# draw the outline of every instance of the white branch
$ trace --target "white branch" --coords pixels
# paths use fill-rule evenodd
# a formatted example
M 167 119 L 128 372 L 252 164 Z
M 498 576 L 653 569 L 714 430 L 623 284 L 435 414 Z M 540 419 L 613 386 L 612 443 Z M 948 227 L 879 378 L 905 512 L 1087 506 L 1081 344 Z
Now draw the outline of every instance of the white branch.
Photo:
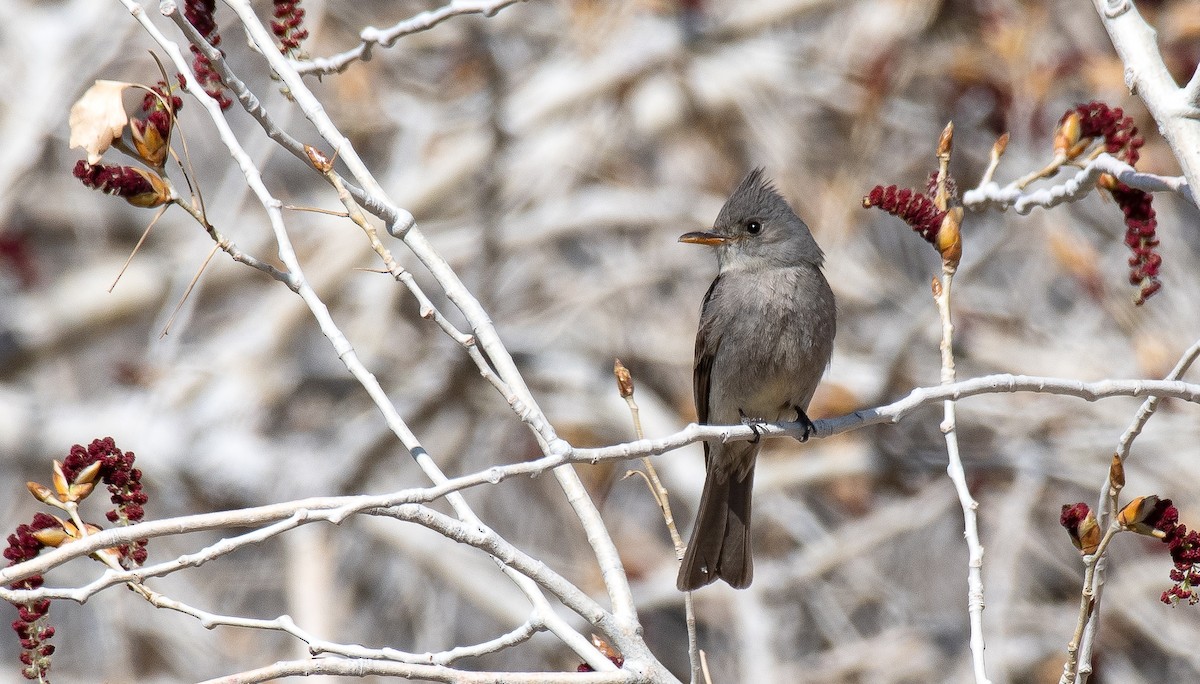
M 943 403 L 944 418 L 940 426 L 946 442 L 948 463 L 947 472 L 953 484 L 963 513 L 965 538 L 968 549 L 968 607 L 970 627 L 970 643 L 974 674 L 976 684 L 990 684 L 986 674 L 985 659 L 985 639 L 983 621 L 984 600 L 983 567 L 984 548 L 980 540 L 976 510 L 978 506 L 969 489 L 958 443 L 955 401 L 947 398 Z M 941 363 L 941 381 L 944 386 L 954 384 L 956 377 L 953 349 L 953 337 L 954 329 L 950 305 L 955 266 L 944 263 L 941 285 L 933 290 L 942 325 L 942 337 L 940 343 Z
M 1101 175 L 1107 173 L 1131 187 L 1148 192 L 1176 192 L 1195 205 L 1195 199 L 1186 179 L 1182 177 L 1168 177 L 1138 172 L 1130 165 L 1104 152 L 1091 161 L 1071 178 L 1060 184 L 1031 190 L 1021 189 L 1015 181 L 1003 187 L 991 180 L 963 194 L 962 202 L 965 207 L 975 211 L 996 208 L 1002 211 L 1012 208 L 1019 214 L 1026 215 L 1036 207 L 1051 208 L 1063 203 L 1077 201 L 1087 196 L 1094 188 Z
M 399 38 L 430 29 L 451 17 L 470 14 L 480 14 L 491 16 L 508 6 L 525 0 L 453 0 L 447 5 L 420 13 L 384 29 L 367 26 L 360 31 L 361 43 L 354 48 L 329 57 L 293 61 L 295 72 L 304 75 L 313 74 L 324 75 L 343 71 L 356 61 L 369 61 L 375 45 L 391 48 Z
M 176 45 L 164 37 L 132 0 L 121 0 L 152 37 L 169 53 L 178 70 L 188 76 L 188 89 L 205 106 L 227 147 L 246 175 L 247 181 L 268 212 L 278 245 L 280 258 L 289 267 L 295 287 L 347 368 L 369 394 L 390 427 L 435 485 L 447 482 L 443 474 L 402 419 L 373 374 L 360 361 L 352 346 L 335 324 L 328 310 L 305 280 L 282 221 L 281 203 L 268 194 L 257 171 L 233 134 L 215 102 L 203 92 Z M 379 203 L 392 209 L 389 224 L 399 221 L 410 225 L 405 241 L 438 278 L 450 299 L 463 311 L 501 378 L 515 391 L 516 401 L 510 400 L 518 414 L 532 426 L 543 445 L 555 444 L 563 447 L 532 398 L 510 356 L 496 334 L 489 318 L 444 260 L 436 254 L 412 224 L 412 216 L 383 199 Z M 645 646 L 636 636 L 637 620 L 627 582 L 617 554 L 599 516 L 573 471 L 555 472 L 581 516 L 600 561 L 626 640 L 615 633 L 609 634 L 623 649 L 636 653 Z M 273 41 L 246 3 L 231 2 L 246 28 L 276 70 L 292 86 L 292 94 L 328 140 L 332 139 L 342 161 L 356 171 L 356 177 L 381 199 L 386 197 L 352 147 L 326 116 L 322 107 L 275 47 Z M 544 616 L 547 626 L 598 670 L 612 665 L 582 636 L 549 614 Z M 532 580 L 503 566 L 504 573 L 524 591 L 534 606 L 546 606 L 545 600 Z M 462 520 L 484 527 L 456 490 L 448 500 Z M 163 7 L 187 33 L 191 27 L 173 4 Z M 197 42 L 213 51 L 202 39 Z
M 207 681 L 201 684 L 252 684 L 296 676 L 333 675 L 360 677 L 375 675 L 461 684 L 493 684 L 497 682 L 508 682 L 515 684 L 618 684 L 651 681 L 627 669 L 604 672 L 580 673 L 556 672 L 483 672 L 466 671 L 440 666 L 395 663 L 385 661 L 328 658 L 318 660 L 284 661 L 265 667 Z
M 340 160 L 346 165 L 365 192 L 376 198 L 387 211 L 386 219 L 389 233 L 403 241 L 437 280 L 449 298 L 470 322 L 475 338 L 487 354 L 498 374 L 512 389 L 525 409 L 517 413 L 535 428 L 535 433 L 546 455 L 565 454 L 571 446 L 558 438 L 534 399 L 511 356 L 500 339 L 489 316 L 444 259 L 435 251 L 418 228 L 412 215 L 394 204 L 357 153 L 350 140 L 339 131 L 301 77 L 277 48 L 271 35 L 261 23 L 246 0 L 226 0 L 242 22 L 249 37 L 277 75 L 287 86 L 293 99 L 327 142 L 338 151 Z M 632 596 L 620 557 L 599 513 L 573 468 L 555 469 L 554 474 L 585 530 L 596 557 L 617 618 L 628 636 L 634 637 L 640 629 Z M 384 401 L 383 411 L 393 410 L 382 392 L 376 401 Z M 625 646 L 633 648 L 642 647 L 640 637 Z
M 1107 558 L 1098 558 L 1092 576 L 1092 584 L 1090 588 L 1093 604 L 1087 615 L 1082 637 L 1078 647 L 1078 665 L 1079 679 L 1086 681 L 1092 670 L 1092 653 L 1099 626 L 1099 609 L 1102 601 Z M 1161 397 L 1151 395 L 1142 403 L 1126 431 L 1120 437 L 1115 453 L 1116 458 L 1124 465 L 1133 442 L 1156 411 L 1161 401 Z M 1117 512 L 1117 495 L 1112 485 L 1110 469 L 1101 488 L 1096 508 L 1096 518 L 1101 529 L 1107 529 Z M 1166 376 L 1165 380 L 1176 380 L 1181 378 L 1200 355 L 1200 340 L 1185 351 L 1175 366 Z
M 1156 32 L 1142 17 L 1131 0 L 1092 0 L 1124 66 L 1126 84 L 1145 104 L 1181 166 L 1184 176 L 1191 188 L 1200 184 L 1200 122 L 1197 118 L 1196 92 L 1200 86 L 1191 84 L 1186 88 L 1179 88 L 1163 61 L 1156 42 Z
M 384 495 L 313 498 L 264 506 L 161 520 L 105 530 L 44 553 L 29 561 L 0 569 L 0 586 L 45 572 L 68 561 L 102 549 L 143 539 L 207 530 L 253 526 L 277 522 L 306 509 L 308 521 L 323 520 L 338 523 L 356 513 L 436 500 L 451 492 L 486 484 L 494 485 L 514 476 L 536 475 L 567 463 L 594 463 L 665 453 L 702 440 L 736 441 L 754 439 L 756 430 L 763 437 L 802 436 L 804 429 L 800 424 L 785 422 L 754 426 L 701 426 L 692 424 L 672 435 L 654 440 L 640 440 L 601 448 L 575 449 L 568 454 L 547 456 L 536 460 L 493 467 L 479 472 L 450 479 L 443 485 L 406 490 Z M 879 407 L 864 409 L 839 417 L 814 421 L 814 437 L 823 438 L 876 424 L 896 423 L 921 408 L 950 399 L 958 400 L 980 395 L 1027 392 L 1076 397 L 1089 401 L 1118 397 L 1169 397 L 1200 404 L 1200 384 L 1160 380 L 1108 380 L 1089 382 L 1058 378 L 1001 374 L 976 378 L 951 384 L 915 389 L 902 399 Z M 17 599 L 17 592 L 0 587 L 0 600 Z

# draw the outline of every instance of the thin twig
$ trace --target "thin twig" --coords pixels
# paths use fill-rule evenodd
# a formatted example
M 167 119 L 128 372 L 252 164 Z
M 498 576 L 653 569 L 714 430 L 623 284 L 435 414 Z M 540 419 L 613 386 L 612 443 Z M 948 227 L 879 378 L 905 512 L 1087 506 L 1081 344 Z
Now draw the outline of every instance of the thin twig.
M 247 0 L 229 0 L 228 4 L 239 17 L 251 42 L 286 86 L 297 105 L 339 156 L 366 193 L 375 198 L 379 207 L 385 209 L 388 232 L 403 241 L 438 281 L 448 297 L 470 322 L 475 339 L 482 347 L 496 372 L 508 385 L 524 410 L 517 412 L 530 426 L 544 454 L 561 454 L 570 450 L 570 445 L 558 438 L 533 396 L 487 313 L 449 265 L 432 247 L 417 226 L 411 213 L 395 205 L 359 155 L 352 143 L 334 124 L 306 83 L 276 46 L 273 36 L 262 23 Z M 585 530 L 611 601 L 613 613 L 622 627 L 622 634 L 605 634 L 615 639 L 621 652 L 636 651 L 635 657 L 653 658 L 639 635 L 640 628 L 636 608 L 620 556 L 597 509 L 573 468 L 558 468 L 552 472 L 576 516 Z M 400 419 L 391 405 L 373 377 L 356 373 L 390 421 Z M 338 347 L 348 347 L 339 331 Z M 430 460 L 423 468 L 436 468 Z M 355 356 L 352 361 L 362 367 Z
M 1097 578 L 1096 574 L 1101 565 L 1099 561 L 1103 558 L 1109 544 L 1120 528 L 1114 521 L 1107 529 L 1095 553 L 1085 559 L 1086 568 L 1085 577 L 1081 594 L 1078 620 L 1073 637 L 1067 648 L 1068 655 L 1059 684 L 1073 684 L 1079 674 L 1079 662 L 1080 646 L 1084 636 L 1086 625 L 1096 622 L 1097 611 L 1098 607 L 1095 592 Z
M 1090 161 L 1071 178 L 1059 184 L 1030 191 L 1025 191 L 1019 180 L 1002 187 L 987 178 L 977 187 L 964 193 L 962 200 L 964 207 L 976 211 L 994 208 L 1004 211 L 1010 208 L 1023 216 L 1036 207 L 1051 208 L 1063 203 L 1081 200 L 1093 191 L 1102 174 L 1108 174 L 1131 187 L 1148 192 L 1175 192 L 1194 204 L 1195 200 L 1187 180 L 1182 177 L 1171 177 L 1139 172 L 1130 165 L 1106 153 L 1102 153 Z
M 644 476 L 651 493 L 660 509 L 675 551 L 677 563 L 683 563 L 686 547 L 677 529 L 670 504 L 668 491 L 661 481 L 650 457 L 642 456 Z M 688 649 L 692 684 L 698 684 L 702 676 L 700 653 L 696 628 L 696 619 L 692 591 L 684 592 L 685 621 L 688 637 Z M 645 438 L 640 418 L 640 411 L 634 396 L 634 386 L 631 374 L 618 358 L 613 365 L 619 392 L 626 402 L 629 409 L 636 436 L 640 440 Z
M 978 503 L 973 499 L 968 486 L 957 440 L 955 406 L 953 398 L 943 401 L 944 418 L 941 424 L 941 430 L 945 437 L 949 462 L 947 470 L 956 490 L 964 517 L 964 532 L 968 548 L 968 607 L 971 629 L 970 639 L 975 681 L 979 684 L 987 684 L 984 655 L 985 645 L 983 626 L 984 591 L 982 573 L 984 550 L 979 537 L 977 514 Z M 950 309 L 950 298 L 954 272 L 953 268 L 944 268 L 941 284 L 935 288 L 935 297 L 942 323 L 941 355 L 942 359 L 941 377 L 943 385 L 952 385 L 955 381 L 955 374 L 953 354 L 953 326 Z
M 343 71 L 356 62 L 369 60 L 374 46 L 392 47 L 398 39 L 404 36 L 427 30 L 454 16 L 473 14 L 493 15 L 502 9 L 523 0 L 453 0 L 448 4 L 432 10 L 425 11 L 385 29 L 367 26 L 360 31 L 360 44 L 354 48 L 330 57 L 294 61 L 294 69 L 301 75 L 325 75 Z
M 1094 562 L 1088 564 L 1083 587 L 1084 596 L 1090 596 L 1093 610 L 1081 614 L 1075 637 L 1071 643 L 1078 645 L 1077 681 L 1081 684 L 1086 684 L 1092 671 L 1092 651 L 1099 624 L 1099 609 L 1102 599 L 1105 574 L 1105 557 L 1097 552 Z M 1156 411 L 1161 401 L 1161 397 L 1151 395 L 1143 401 L 1130 424 L 1120 438 L 1114 454 L 1114 466 L 1119 465 L 1122 469 L 1129 454 L 1133 442 Z M 1117 514 L 1119 488 L 1112 480 L 1113 470 L 1110 466 L 1100 492 L 1097 507 L 1097 521 L 1100 526 L 1111 527 Z M 1165 380 L 1177 380 L 1183 377 L 1200 353 L 1200 341 L 1197 341 L 1183 353 L 1173 369 L 1165 376 Z
M 968 487 L 957 438 L 957 425 L 954 399 L 948 399 L 943 402 L 944 417 L 940 427 L 946 442 L 948 458 L 947 471 L 957 493 L 964 518 L 964 533 L 968 548 L 968 607 L 970 626 L 970 641 L 975 683 L 989 684 L 985 664 L 985 641 L 983 629 L 984 590 L 982 572 L 984 550 L 980 541 L 976 511 L 979 505 L 973 498 Z M 953 280 L 961 255 L 961 249 L 954 253 L 942 251 L 942 278 L 933 280 L 933 294 L 942 324 L 940 347 L 942 385 L 953 385 L 956 379 L 953 345 L 954 327 L 951 314 L 951 297 Z M 937 151 L 939 166 L 936 178 L 935 205 L 943 211 L 949 210 L 949 164 L 952 150 L 953 126 L 952 121 L 945 128 L 939 140 Z M 951 225 L 949 220 L 943 222 L 941 231 L 958 230 L 957 221 Z

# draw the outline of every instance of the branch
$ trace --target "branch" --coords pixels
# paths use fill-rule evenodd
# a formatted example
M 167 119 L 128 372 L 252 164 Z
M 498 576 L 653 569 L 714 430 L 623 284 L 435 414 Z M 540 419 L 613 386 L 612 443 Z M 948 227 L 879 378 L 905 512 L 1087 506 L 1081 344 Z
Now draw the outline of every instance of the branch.
M 940 427 L 946 441 L 948 461 L 947 472 L 955 488 L 964 519 L 964 535 L 968 549 L 968 607 L 970 627 L 970 643 L 975 683 L 990 684 L 986 675 L 985 660 L 985 640 L 983 628 L 984 588 L 982 572 L 984 549 L 979 536 L 977 512 L 978 504 L 970 492 L 958 444 L 955 400 L 948 399 L 943 402 L 944 417 Z M 934 295 L 942 324 L 942 336 L 940 344 L 942 366 L 941 377 L 943 385 L 952 385 L 956 376 L 953 354 L 953 326 L 950 303 L 955 265 L 944 261 L 942 281 L 934 280 Z
M 500 339 L 488 314 L 449 265 L 433 248 L 415 224 L 415 217 L 392 202 L 356 151 L 352 143 L 339 131 L 301 77 L 276 47 L 272 36 L 259 20 L 246 0 L 228 0 L 228 4 L 239 16 L 250 40 L 285 84 L 294 100 L 328 143 L 339 152 L 339 156 L 366 193 L 372 195 L 387 212 L 386 221 L 389 233 L 403 241 L 437 280 L 447 296 L 459 309 L 470 324 L 474 335 L 498 374 L 511 388 L 519 404 L 513 406 L 521 418 L 530 425 L 544 453 L 550 455 L 568 452 L 571 446 L 558 437 L 533 397 L 510 354 Z M 553 474 L 585 530 L 601 571 L 614 611 L 627 636 L 635 636 L 640 629 L 633 598 L 620 557 L 599 513 L 573 468 L 554 469 Z M 380 410 L 395 412 L 380 389 L 378 395 L 369 387 L 372 397 L 387 404 Z M 629 647 L 644 647 L 629 642 Z
M 329 57 L 294 61 L 293 65 L 296 72 L 302 75 L 324 75 L 341 72 L 357 61 L 370 61 L 375 44 L 388 48 L 392 47 L 399 38 L 430 29 L 451 17 L 472 14 L 494 15 L 502 9 L 523 0 L 452 0 L 447 5 L 420 13 L 384 29 L 368 26 L 360 31 L 360 44 L 354 48 Z
M 201 684 L 255 684 L 293 676 L 336 675 L 362 677 L 374 675 L 402 677 L 408 679 L 469 684 L 493 684 L 498 681 L 515 684 L 620 684 L 649 681 L 627 669 L 608 672 L 575 673 L 557 672 L 524 673 L 520 672 L 483 672 L 465 671 L 442 666 L 393 663 L 384 661 L 334 658 L 315 660 L 284 661 L 265 667 L 207 681 Z
M 1163 61 L 1156 42 L 1156 32 L 1142 17 L 1131 0 L 1093 0 L 1096 9 L 1125 68 L 1125 84 L 1143 101 L 1178 161 L 1189 186 L 1196 188 L 1200 180 L 1200 113 L 1195 100 L 1200 87 L 1194 76 L 1186 89 L 1178 87 Z
M 125 544 L 140 539 L 216 529 L 245 527 L 276 522 L 304 510 L 309 521 L 324 520 L 337 524 L 356 513 L 408 504 L 430 502 L 460 490 L 486 484 L 494 485 L 514 476 L 539 474 L 567 463 L 596 463 L 606 460 L 620 460 L 666 453 L 705 439 L 727 441 L 755 439 L 755 431 L 747 426 L 700 426 L 693 423 L 675 434 L 655 440 L 642 440 L 598 448 L 580 448 L 530 461 L 499 466 L 447 480 L 443 485 L 397 491 L 392 494 L 313 498 L 263 506 L 139 523 L 135 525 L 105 530 L 45 553 L 24 563 L 0 569 L 0 585 L 7 585 L 104 548 Z M 906 397 L 883 406 L 861 410 L 839 417 L 814 421 L 814 437 L 823 438 L 872 425 L 896 423 L 917 410 L 950 399 L 958 400 L 980 395 L 1026 392 L 1076 397 L 1090 401 L 1116 397 L 1171 397 L 1200 405 L 1200 384 L 1161 380 L 1105 380 L 1091 383 L 1061 378 L 999 374 L 938 386 L 913 389 Z M 781 422 L 754 426 L 761 437 L 801 437 L 805 428 L 797 423 Z M 8 600 L 16 594 L 0 587 L 0 599 Z
M 365 389 L 393 431 L 434 484 L 445 484 L 446 478 L 395 409 L 374 375 L 365 367 L 323 303 L 305 279 L 283 223 L 280 202 L 268 193 L 257 169 L 241 147 L 216 103 L 205 93 L 184 60 L 177 45 L 162 35 L 133 0 L 120 0 L 146 31 L 167 51 L 179 72 L 188 76 L 187 88 L 204 106 L 251 188 L 266 210 L 277 242 L 280 258 L 287 266 L 294 286 L 348 370 Z M 500 342 L 488 317 L 448 266 L 414 229 L 411 233 L 418 246 L 413 250 L 438 277 L 448 295 L 473 324 L 476 339 L 483 338 L 483 346 L 499 374 L 515 390 L 514 409 L 534 430 L 542 444 L 561 443 L 532 399 L 507 351 Z M 622 621 L 621 633 L 608 635 L 632 656 L 649 654 L 637 634 L 636 614 L 620 560 L 599 516 L 573 471 L 555 473 L 569 493 L 568 499 L 575 505 L 601 562 L 605 579 Z M 348 142 L 333 125 L 315 99 L 275 47 L 273 41 L 246 3 L 231 3 L 251 36 L 258 38 L 260 52 L 275 59 L 273 66 L 282 77 L 286 70 L 293 78 L 293 96 L 307 104 L 305 112 L 321 128 L 345 145 L 334 144 L 348 164 L 368 180 L 377 197 L 386 197 Z M 546 625 L 598 671 L 611 665 L 583 636 L 568 628 L 565 623 L 547 615 Z M 546 604 L 534 582 L 504 566 L 504 572 L 524 591 L 534 606 Z M 461 519 L 483 526 L 457 490 L 449 490 L 449 501 Z M 411 215 L 380 201 L 391 210 L 391 222 L 404 215 L 411 222 Z M 167 8 L 177 23 L 190 25 L 174 5 Z M 199 44 L 213 49 L 191 29 Z
M 1078 678 L 1085 683 L 1092 671 L 1092 651 L 1099 624 L 1099 609 L 1103 594 L 1105 574 L 1105 558 L 1097 558 L 1085 577 L 1084 595 L 1092 597 L 1092 610 L 1082 616 L 1080 628 L 1077 632 L 1082 634 L 1082 638 L 1078 639 Z M 1114 456 L 1115 460 L 1123 466 L 1128 457 L 1132 444 L 1159 406 L 1161 398 L 1157 396 L 1150 396 L 1143 402 L 1129 426 L 1120 438 Z M 1103 528 L 1109 528 L 1117 513 L 1118 505 L 1117 496 L 1118 490 L 1112 481 L 1112 468 L 1110 468 L 1101 489 L 1097 506 L 1097 522 Z M 1200 354 L 1200 340 L 1185 351 L 1175 366 L 1166 376 L 1166 380 L 1181 379 Z
M 1093 191 L 1101 175 L 1106 173 L 1131 187 L 1148 192 L 1176 192 L 1193 204 L 1197 202 L 1186 179 L 1182 177 L 1167 177 L 1138 172 L 1130 165 L 1104 152 L 1092 160 L 1071 178 L 1061 184 L 1030 191 L 1025 190 L 1019 180 L 1002 187 L 990 180 L 963 194 L 962 202 L 965 207 L 978 212 L 992 207 L 1003 211 L 1012 208 L 1019 214 L 1026 215 L 1036 207 L 1051 208 L 1063 203 L 1081 200 Z

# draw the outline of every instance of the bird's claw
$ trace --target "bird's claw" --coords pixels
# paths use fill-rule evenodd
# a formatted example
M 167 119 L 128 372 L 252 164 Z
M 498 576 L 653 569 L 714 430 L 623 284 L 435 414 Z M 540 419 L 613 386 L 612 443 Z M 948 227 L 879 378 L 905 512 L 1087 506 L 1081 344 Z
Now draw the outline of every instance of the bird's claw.
M 796 422 L 801 423 L 802 435 L 797 439 L 803 443 L 808 441 L 811 436 L 815 433 L 815 426 L 811 420 L 807 415 L 804 409 L 798 406 L 792 406 L 792 409 L 797 413 Z
M 748 417 L 739 407 L 738 412 L 742 424 L 750 428 L 754 435 L 751 444 L 757 444 L 761 438 L 761 428 L 767 423 L 763 419 Z

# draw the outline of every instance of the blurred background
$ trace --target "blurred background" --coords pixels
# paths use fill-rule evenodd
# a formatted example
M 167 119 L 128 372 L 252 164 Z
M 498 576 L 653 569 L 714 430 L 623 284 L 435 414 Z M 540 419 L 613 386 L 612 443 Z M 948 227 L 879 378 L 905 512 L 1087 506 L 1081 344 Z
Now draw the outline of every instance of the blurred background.
M 763 165 L 821 242 L 840 312 L 835 358 L 809 414 L 818 419 L 887 403 L 939 380 L 939 324 L 928 283 L 940 270 L 938 255 L 897 219 L 860 205 L 874 184 L 924 188 L 942 126 L 955 122 L 953 172 L 961 189 L 975 186 L 1000 133 L 1013 136 L 996 178 L 1003 184 L 1048 162 L 1054 127 L 1065 110 L 1092 99 L 1126 108 L 1147 138 L 1139 170 L 1176 175 L 1179 168 L 1138 100 L 1125 91 L 1122 67 L 1090 3 L 968 0 L 528 0 L 488 17 L 457 17 L 310 84 L 398 205 L 406 207 L 487 308 L 558 433 L 579 447 L 633 440 L 633 425 L 611 375 L 616 356 L 632 371 L 648 437 L 666 436 L 692 421 L 692 349 L 700 301 L 715 272 L 714 255 L 675 238 L 711 224 L 724 198 L 748 169 Z M 96 78 L 156 82 L 155 46 L 117 2 L 12 0 L 0 7 L 0 303 L 0 483 L 0 515 L 8 532 L 40 510 L 22 483 L 49 480 L 50 461 L 99 436 L 138 454 L 153 519 L 324 495 L 386 492 L 426 483 L 291 291 L 218 253 L 164 337 L 163 329 L 212 244 L 181 210 L 168 210 L 111 294 L 107 290 L 154 212 L 84 188 L 70 173 L 82 151 L 68 149 L 67 110 Z M 958 682 L 970 680 L 963 517 L 948 478 L 940 409 L 930 406 L 903 421 L 804 444 L 772 439 L 756 475 L 755 585 L 739 593 L 720 585 L 696 593 L 701 637 L 716 682 Z M 1165 287 L 1143 307 L 1134 307 L 1119 207 L 1095 194 L 1075 205 L 1028 214 L 968 213 L 954 303 L 959 378 L 1015 372 L 1078 379 L 1162 377 L 1200 333 L 1197 210 L 1169 196 L 1156 196 Z M 973 397 L 958 405 L 959 435 L 985 544 L 987 659 L 993 682 L 1056 682 L 1077 617 L 1082 566 L 1057 518 L 1062 504 L 1095 501 L 1117 442 L 1140 402 L 1136 399 L 1082 400 L 1028 394 Z M 337 528 L 315 525 L 150 584 L 174 598 L 211 612 L 269 618 L 285 613 L 328 640 L 422 652 L 490 639 L 525 620 L 529 606 L 486 557 L 405 524 L 354 519 Z M 293 210 L 288 226 L 310 281 L 443 470 L 451 476 L 537 456 L 537 445 L 456 344 L 419 315 L 413 297 L 382 274 L 360 231 L 335 216 Z M 62 681 L 190 682 L 305 655 L 302 645 L 273 633 L 202 626 L 117 590 L 78 606 L 55 603 L 55 672 Z M 1162 605 L 1171 563 L 1161 542 L 1124 534 L 1112 545 L 1093 683 L 1200 681 L 1198 609 Z M 673 549 L 643 480 L 621 478 L 634 463 L 579 467 L 624 557 L 649 642 L 663 662 L 686 675 L 686 643 Z M 596 596 L 604 595 L 592 555 L 553 477 L 512 480 L 465 494 L 486 523 Z M 1127 465 L 1126 497 L 1153 493 L 1175 500 L 1187 525 L 1200 523 L 1196 410 L 1168 399 L 1137 441 Z M 213 224 L 250 253 L 276 260 L 265 216 L 195 102 L 187 99 L 179 120 Z M 388 26 L 440 2 L 306 2 L 309 54 L 324 57 L 353 47 L 365 25 Z M 226 114 L 277 196 L 293 206 L 341 209 L 324 180 L 273 144 L 236 104 Z M 251 51 L 228 8 L 216 11 L 230 63 L 287 131 L 314 145 L 320 139 Z M 1200 2 L 1139 2 L 1178 81 L 1186 82 L 1200 57 Z M 656 458 L 686 539 L 704 475 L 699 445 Z M 462 664 L 469 668 L 574 670 L 577 658 L 544 634 L 518 649 Z M 150 562 L 193 551 L 223 535 L 197 534 L 151 542 Z M 95 578 L 101 567 L 81 560 L 48 575 L 57 587 Z M 453 309 L 399 242 L 387 242 L 447 314 Z M 15 635 L 0 636 L 0 681 L 19 678 Z

